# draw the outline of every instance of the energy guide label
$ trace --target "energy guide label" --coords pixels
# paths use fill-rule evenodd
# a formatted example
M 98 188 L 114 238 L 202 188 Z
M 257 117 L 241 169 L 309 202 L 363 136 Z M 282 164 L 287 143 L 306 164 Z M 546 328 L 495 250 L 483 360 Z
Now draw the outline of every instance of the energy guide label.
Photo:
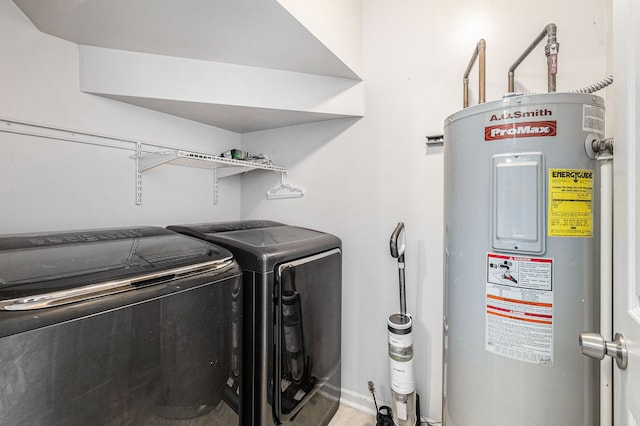
M 487 253 L 485 340 L 486 351 L 502 356 L 531 363 L 553 365 L 553 287 L 552 283 L 553 259 L 545 258 L 522 257 Z
M 548 184 L 548 235 L 552 237 L 591 237 L 593 233 L 593 207 L 592 203 L 594 174 L 593 170 L 571 169 L 549 169 Z

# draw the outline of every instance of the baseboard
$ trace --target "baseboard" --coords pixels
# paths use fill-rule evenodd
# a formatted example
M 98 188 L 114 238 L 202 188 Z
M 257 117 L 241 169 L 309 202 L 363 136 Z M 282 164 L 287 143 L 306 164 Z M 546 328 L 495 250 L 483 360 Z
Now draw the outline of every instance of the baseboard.
M 353 391 L 343 388 L 341 391 L 341 396 L 340 403 L 358 410 L 365 412 L 374 416 L 376 415 L 375 406 L 373 399 L 369 396 L 363 395 Z

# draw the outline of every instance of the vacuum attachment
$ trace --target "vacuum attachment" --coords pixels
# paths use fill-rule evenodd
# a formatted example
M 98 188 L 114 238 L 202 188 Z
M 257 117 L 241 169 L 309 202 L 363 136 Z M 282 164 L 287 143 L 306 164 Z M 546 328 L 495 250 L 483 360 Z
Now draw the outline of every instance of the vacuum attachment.
M 394 425 L 401 426 L 412 426 L 416 424 L 416 395 L 413 364 L 412 318 L 406 311 L 404 252 L 406 248 L 406 240 L 404 223 L 399 222 L 393 232 L 390 239 L 390 246 L 391 256 L 398 259 L 400 302 L 400 313 L 391 315 L 388 319 L 388 347 L 390 371 L 392 416 Z

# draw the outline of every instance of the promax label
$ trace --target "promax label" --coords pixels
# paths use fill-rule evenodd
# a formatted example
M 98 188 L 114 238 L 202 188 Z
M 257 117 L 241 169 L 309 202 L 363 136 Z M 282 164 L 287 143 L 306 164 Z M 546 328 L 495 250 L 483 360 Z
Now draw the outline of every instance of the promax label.
M 485 127 L 485 135 L 484 140 L 487 141 L 516 138 L 533 137 L 556 136 L 556 121 L 537 121 L 535 122 L 526 122 L 512 123 Z

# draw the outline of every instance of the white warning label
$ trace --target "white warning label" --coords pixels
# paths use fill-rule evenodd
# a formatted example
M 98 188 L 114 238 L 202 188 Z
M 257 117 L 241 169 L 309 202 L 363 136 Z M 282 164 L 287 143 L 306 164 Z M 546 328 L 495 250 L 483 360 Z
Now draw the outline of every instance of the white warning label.
M 520 257 L 487 253 L 487 263 L 485 341 L 485 350 L 496 354 L 523 361 L 539 364 L 553 365 L 553 322 L 552 259 Z
M 593 132 L 599 134 L 604 135 L 605 131 L 605 112 L 604 108 L 598 106 L 583 104 L 583 131 Z

